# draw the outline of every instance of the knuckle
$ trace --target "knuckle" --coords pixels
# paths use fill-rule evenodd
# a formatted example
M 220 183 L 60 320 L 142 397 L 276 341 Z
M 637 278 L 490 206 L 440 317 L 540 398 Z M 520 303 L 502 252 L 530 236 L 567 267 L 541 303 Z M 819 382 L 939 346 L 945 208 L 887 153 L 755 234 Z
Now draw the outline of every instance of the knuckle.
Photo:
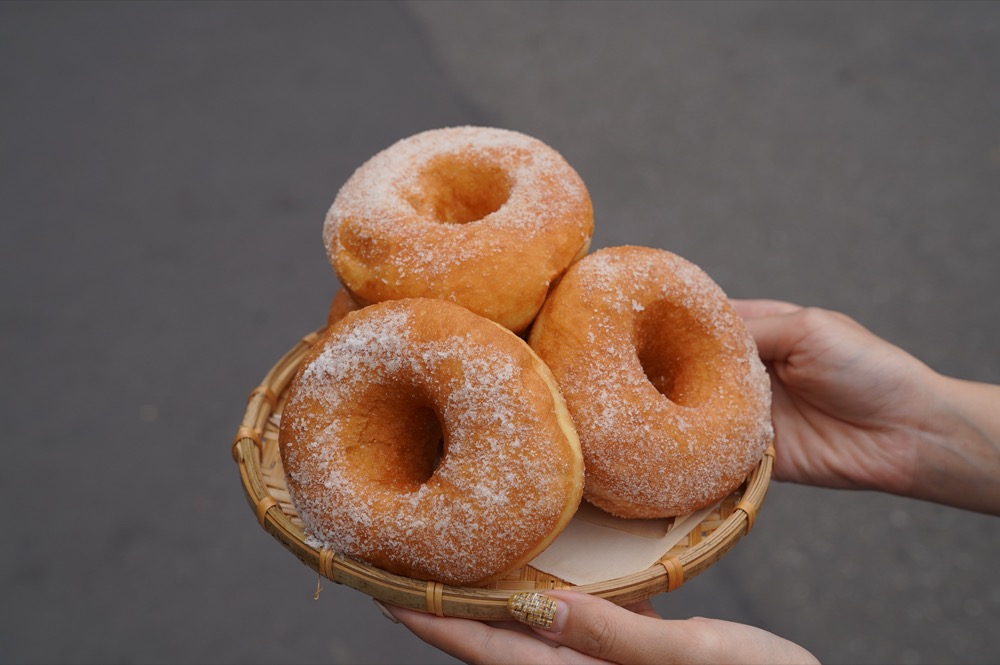
M 603 659 L 616 652 L 619 638 L 619 632 L 615 624 L 607 615 L 597 614 L 584 625 L 581 640 L 581 646 L 585 653 Z
M 810 306 L 798 311 L 804 326 L 808 329 L 820 329 L 828 325 L 834 317 L 833 312 L 814 306 Z
M 819 330 L 833 326 L 843 326 L 855 327 L 859 326 L 858 322 L 850 316 L 842 312 L 822 308 L 815 306 L 808 306 L 799 311 L 807 328 L 814 330 Z
M 505 644 L 503 631 L 492 629 L 483 632 L 478 641 L 478 648 L 472 651 L 473 656 L 464 655 L 462 659 L 470 665 L 510 665 L 511 657 L 509 644 Z
M 695 654 L 706 662 L 715 662 L 723 651 L 720 642 L 720 636 L 717 629 L 717 624 L 716 620 L 700 617 L 692 617 L 686 620 L 689 631 L 687 637 L 689 641 L 688 648 Z

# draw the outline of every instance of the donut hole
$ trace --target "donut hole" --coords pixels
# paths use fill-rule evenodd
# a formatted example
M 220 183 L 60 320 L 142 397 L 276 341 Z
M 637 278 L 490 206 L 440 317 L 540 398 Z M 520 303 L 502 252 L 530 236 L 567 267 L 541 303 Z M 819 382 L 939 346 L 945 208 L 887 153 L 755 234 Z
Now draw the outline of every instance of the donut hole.
M 418 414 L 422 426 L 419 436 L 414 437 L 412 449 L 413 457 L 413 464 L 409 467 L 408 480 L 415 485 L 426 484 L 435 473 L 445 458 L 445 445 L 441 425 L 435 411 L 429 407 L 421 407 Z
M 700 405 L 709 399 L 718 383 L 719 373 L 715 359 L 719 357 L 720 345 L 690 312 L 671 302 L 659 301 L 646 306 L 636 318 L 636 348 L 639 362 L 648 380 L 659 393 L 672 402 L 682 406 L 693 407 Z
M 425 452 L 424 457 L 425 465 L 420 468 L 416 474 L 414 474 L 414 480 L 419 478 L 421 486 L 426 484 L 436 472 L 444 459 L 444 438 L 441 434 L 440 424 L 438 424 L 437 435 L 428 440 L 429 445 L 424 448 Z
M 456 155 L 444 155 L 430 161 L 419 174 L 417 189 L 406 196 L 407 200 L 420 215 L 438 222 L 460 224 L 478 221 L 499 210 L 510 198 L 512 184 L 506 172 L 499 165 Z
M 416 491 L 431 478 L 444 459 L 445 450 L 441 425 L 435 411 L 424 399 L 404 390 L 390 390 L 370 399 L 363 395 L 358 401 L 358 410 L 351 415 L 345 438 L 353 442 L 347 449 L 348 460 L 353 469 L 369 481 L 400 492 Z

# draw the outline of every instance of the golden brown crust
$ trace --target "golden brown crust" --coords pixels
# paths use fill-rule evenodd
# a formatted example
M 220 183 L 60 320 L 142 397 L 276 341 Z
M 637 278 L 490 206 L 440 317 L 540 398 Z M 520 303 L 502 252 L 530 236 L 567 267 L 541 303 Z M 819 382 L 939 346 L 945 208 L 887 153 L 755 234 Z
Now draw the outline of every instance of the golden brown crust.
M 734 490 L 752 469 L 771 440 L 769 381 L 750 335 L 721 290 L 703 271 L 684 259 L 666 251 L 639 247 L 619 247 L 596 251 L 572 267 L 554 289 L 531 330 L 530 344 L 551 369 L 567 402 L 583 446 L 587 475 L 585 498 L 605 510 L 623 517 L 663 517 L 686 513 L 715 503 Z
M 366 561 L 389 572 L 452 584 L 482 584 L 528 562 L 555 538 L 575 512 L 583 490 L 583 458 L 569 415 L 549 371 L 525 343 L 509 331 L 449 302 L 427 299 L 405 299 L 377 304 L 350 313 L 330 328 L 310 352 L 290 386 L 281 421 L 279 444 L 292 498 L 315 544 Z M 435 469 L 435 454 L 443 437 L 444 453 Z
M 340 288 L 335 294 L 332 300 L 328 311 L 327 322 L 327 326 L 331 326 L 349 313 L 361 308 L 344 288 Z
M 479 127 L 459 127 L 426 131 L 403 140 L 378 153 L 356 171 L 338 193 L 324 224 L 324 240 L 330 262 L 340 279 L 359 305 L 406 297 L 429 297 L 453 301 L 518 333 L 526 330 L 542 305 L 551 284 L 560 277 L 572 262 L 586 253 L 593 230 L 593 212 L 589 195 L 580 177 L 557 152 L 540 141 L 513 131 Z

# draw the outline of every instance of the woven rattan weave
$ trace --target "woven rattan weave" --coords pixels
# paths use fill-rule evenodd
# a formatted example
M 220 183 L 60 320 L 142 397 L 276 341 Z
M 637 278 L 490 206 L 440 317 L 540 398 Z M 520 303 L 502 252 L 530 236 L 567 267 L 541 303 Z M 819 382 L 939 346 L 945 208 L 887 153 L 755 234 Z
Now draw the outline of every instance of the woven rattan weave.
M 320 338 L 317 332 L 305 336 L 272 367 L 259 386 L 252 390 L 232 447 L 233 458 L 238 465 L 245 494 L 260 526 L 303 562 L 325 578 L 351 587 L 380 600 L 438 614 L 486 620 L 507 619 L 507 598 L 516 591 L 569 587 L 573 585 L 526 566 L 485 588 L 456 587 L 398 576 L 333 552 L 308 546 L 302 524 L 289 497 L 278 449 L 278 422 L 288 385 L 310 347 Z M 635 574 L 574 588 L 624 605 L 675 589 L 713 565 L 752 528 L 770 481 L 774 452 L 771 447 L 743 484 L 680 542 L 665 553 L 658 564 Z

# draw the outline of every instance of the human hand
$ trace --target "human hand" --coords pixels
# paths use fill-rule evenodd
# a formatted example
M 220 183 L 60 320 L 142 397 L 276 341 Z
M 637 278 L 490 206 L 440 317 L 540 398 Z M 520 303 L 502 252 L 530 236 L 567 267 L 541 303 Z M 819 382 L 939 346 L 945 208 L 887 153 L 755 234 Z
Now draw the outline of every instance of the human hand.
M 575 663 L 593 665 L 612 662 L 657 665 L 708 663 L 765 663 L 771 665 L 818 662 L 809 652 L 795 644 L 762 630 L 741 624 L 711 619 L 664 620 L 657 615 L 648 601 L 624 608 L 602 599 L 577 592 L 552 590 L 542 594 L 517 594 L 529 601 L 550 599 L 554 601 L 554 614 L 542 612 L 552 620 L 551 627 L 545 628 L 513 622 L 489 623 L 450 617 L 441 617 L 396 606 L 385 607 L 391 616 L 427 643 L 467 663 L 474 665 Z
M 1000 515 L 1000 386 L 958 379 L 939 374 L 903 350 L 880 338 L 844 314 L 769 300 L 733 300 L 734 307 L 743 317 L 772 376 L 776 458 L 774 478 L 826 487 L 873 489 L 988 513 Z
M 915 433 L 921 427 L 932 400 L 933 372 L 917 359 L 875 335 L 844 314 L 769 300 L 732 300 L 732 304 L 745 321 L 772 376 L 773 404 L 776 456 L 774 473 L 776 479 L 827 487 L 877 489 L 900 494 L 910 494 L 916 463 Z

